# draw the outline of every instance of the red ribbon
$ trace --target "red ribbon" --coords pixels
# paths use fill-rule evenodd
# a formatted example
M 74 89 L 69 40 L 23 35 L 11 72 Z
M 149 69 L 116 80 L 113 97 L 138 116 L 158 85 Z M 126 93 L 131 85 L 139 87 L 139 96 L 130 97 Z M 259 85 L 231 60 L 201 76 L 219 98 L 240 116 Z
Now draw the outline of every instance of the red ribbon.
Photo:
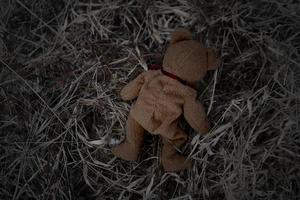
M 157 64 L 150 64 L 148 67 L 149 70 L 161 70 L 162 73 L 167 76 L 180 82 L 185 85 L 187 84 L 187 82 L 174 74 L 171 73 L 166 71 L 162 68 L 163 67 Z

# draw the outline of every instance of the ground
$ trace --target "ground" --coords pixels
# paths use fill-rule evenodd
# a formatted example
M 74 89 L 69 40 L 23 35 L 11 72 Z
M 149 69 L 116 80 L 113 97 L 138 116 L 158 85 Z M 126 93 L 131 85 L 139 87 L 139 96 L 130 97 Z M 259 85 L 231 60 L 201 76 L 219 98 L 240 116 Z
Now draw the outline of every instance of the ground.
M 57 1 L 35 0 L 1 0 L 0 5 L 0 171 L 0 199 L 179 199 L 300 199 L 300 138 L 299 134 L 300 38 L 300 3 L 295 0 L 263 0 L 259 1 L 217 0 L 171 0 L 157 1 L 135 0 L 61 0 Z M 217 70 L 209 73 L 199 84 L 199 98 L 204 104 L 213 127 L 208 135 L 202 136 L 195 132 L 183 121 L 181 125 L 189 134 L 190 138 L 182 153 L 189 155 L 193 162 L 193 169 L 178 173 L 164 173 L 159 158 L 161 147 L 161 140 L 148 134 L 142 155 L 138 162 L 128 162 L 115 158 L 111 153 L 111 147 L 124 137 L 124 126 L 131 103 L 122 101 L 119 96 L 120 88 L 152 63 L 160 64 L 171 32 L 178 27 L 187 27 L 192 30 L 194 38 L 202 41 L 206 46 L 218 49 L 223 59 L 223 65 Z

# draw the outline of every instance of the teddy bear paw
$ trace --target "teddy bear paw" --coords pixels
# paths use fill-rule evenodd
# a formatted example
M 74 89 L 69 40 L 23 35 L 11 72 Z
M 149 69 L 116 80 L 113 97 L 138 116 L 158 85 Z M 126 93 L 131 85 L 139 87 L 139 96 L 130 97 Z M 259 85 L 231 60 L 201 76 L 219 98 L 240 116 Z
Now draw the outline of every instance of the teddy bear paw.
M 112 148 L 112 154 L 122 159 L 129 161 L 136 161 L 138 159 L 139 153 L 139 148 L 138 148 L 133 145 L 132 145 L 126 141 L 123 142 L 117 146 Z

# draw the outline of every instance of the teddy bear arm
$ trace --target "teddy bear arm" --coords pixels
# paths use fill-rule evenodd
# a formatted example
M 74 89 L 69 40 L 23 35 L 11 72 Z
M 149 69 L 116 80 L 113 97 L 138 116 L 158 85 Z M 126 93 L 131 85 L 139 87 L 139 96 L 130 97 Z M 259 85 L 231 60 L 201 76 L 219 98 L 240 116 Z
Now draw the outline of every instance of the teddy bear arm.
M 184 116 L 189 125 L 196 131 L 201 133 L 202 134 L 206 134 L 208 131 L 209 133 L 210 125 L 206 115 L 205 110 L 202 104 L 194 98 L 188 98 L 185 102 L 183 108 Z
M 209 48 L 205 49 L 207 50 L 207 63 L 208 67 L 207 65 L 208 70 L 213 70 L 217 69 L 220 65 L 221 63 L 221 59 L 219 55 L 215 50 L 211 48 Z
M 141 74 L 133 80 L 123 87 L 123 88 L 120 93 L 121 98 L 126 101 L 131 100 L 137 97 L 139 93 L 141 88 L 143 85 L 145 81 L 145 72 L 144 72 Z

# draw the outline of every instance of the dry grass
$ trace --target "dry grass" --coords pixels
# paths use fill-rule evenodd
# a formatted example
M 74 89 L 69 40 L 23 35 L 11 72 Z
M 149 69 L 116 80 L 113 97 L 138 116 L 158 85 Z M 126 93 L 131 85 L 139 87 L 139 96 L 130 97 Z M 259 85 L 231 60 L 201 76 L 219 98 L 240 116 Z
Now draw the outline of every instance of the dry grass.
M 189 199 L 300 199 L 300 140 L 299 136 L 300 36 L 300 5 L 294 0 L 230 1 L 191 1 L 179 0 L 151 1 L 141 0 L 123 1 L 119 0 L 109 1 L 65 0 L 57 1 L 35 0 L 1 0 L 0 5 L 0 161 L 0 199 Z M 205 137 L 195 134 L 186 124 L 181 125 L 190 133 L 190 142 L 183 151 L 189 154 L 195 164 L 190 171 L 178 173 L 163 173 L 159 160 L 160 142 L 157 137 L 147 136 L 141 160 L 136 163 L 122 161 L 112 156 L 110 149 L 124 134 L 124 124 L 131 104 L 121 100 L 117 94 L 122 85 L 134 77 L 150 63 L 160 63 L 170 31 L 179 26 L 191 27 L 196 38 L 201 38 L 208 46 L 220 49 L 225 62 L 221 68 L 211 73 L 199 84 L 200 98 L 209 111 L 209 117 L 215 128 Z

